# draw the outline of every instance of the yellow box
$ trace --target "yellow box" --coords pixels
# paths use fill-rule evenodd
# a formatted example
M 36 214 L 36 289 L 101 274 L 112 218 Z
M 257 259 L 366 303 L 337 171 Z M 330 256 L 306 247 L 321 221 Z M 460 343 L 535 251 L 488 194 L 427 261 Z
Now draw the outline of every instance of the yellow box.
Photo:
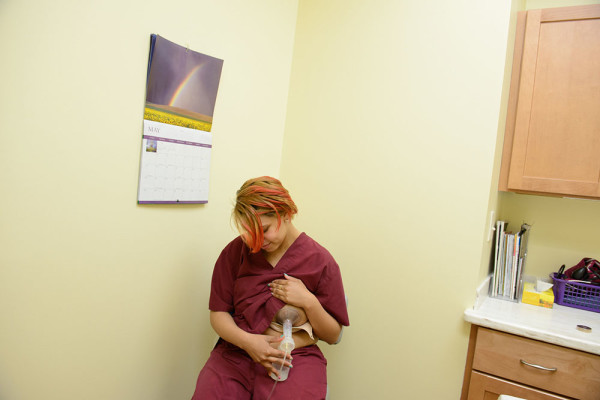
M 525 282 L 523 291 L 522 300 L 523 303 L 539 306 L 547 308 L 553 308 L 554 300 L 554 294 L 552 288 L 546 290 L 542 292 L 537 292 L 535 289 L 535 283 Z

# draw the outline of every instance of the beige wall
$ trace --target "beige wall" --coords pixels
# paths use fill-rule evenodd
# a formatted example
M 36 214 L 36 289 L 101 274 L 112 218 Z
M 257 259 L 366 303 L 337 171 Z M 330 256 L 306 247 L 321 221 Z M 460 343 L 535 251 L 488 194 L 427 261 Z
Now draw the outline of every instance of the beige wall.
M 248 176 L 279 173 L 297 9 L 297 0 L 153 1 L 35 1 L 3 0 L 0 4 L 0 182 L 0 399 L 13 400 L 47 399 L 52 400 L 163 400 L 190 399 L 199 370 L 216 338 L 208 322 L 207 306 L 211 271 L 219 251 L 235 235 L 228 221 L 235 191 Z M 190 48 L 225 60 L 214 117 L 209 204 L 202 206 L 137 206 L 136 200 L 149 39 L 152 32 Z
M 569 199 L 535 196 L 527 196 L 511 193 L 501 193 L 500 200 L 501 207 L 500 215 L 510 221 L 526 221 L 532 224 L 532 229 L 528 249 L 526 273 L 540 277 L 546 277 L 564 264 L 568 267 L 575 265 L 584 257 L 589 257 L 600 259 L 600 202 L 578 199 Z
M 501 141 L 511 54 L 511 19 L 517 9 L 566 5 L 548 1 L 414 1 L 300 0 L 278 0 L 174 1 L 86 2 L 60 0 L 31 3 L 8 0 L 0 4 L 0 74 L 3 80 L 0 96 L 0 296 L 0 399 L 188 399 L 196 377 L 215 339 L 206 310 L 212 265 L 222 247 L 234 234 L 228 219 L 234 192 L 245 178 L 261 174 L 280 175 L 300 206 L 298 225 L 331 250 L 341 265 L 350 305 L 351 325 L 339 346 L 323 346 L 330 363 L 329 376 L 333 399 L 456 399 L 460 394 L 469 326 L 462 321 L 462 311 L 472 303 L 475 287 L 486 274 L 490 243 L 486 241 L 489 211 L 513 220 L 534 219 L 529 266 L 564 263 L 582 253 L 599 256 L 593 237 L 597 237 L 598 203 L 496 193 Z M 209 204 L 202 206 L 136 206 L 136 196 L 148 43 L 151 32 L 225 60 L 215 115 Z
M 300 206 L 299 225 L 333 252 L 341 266 L 349 301 L 351 325 L 339 346 L 326 348 L 333 399 L 459 399 L 466 353 L 469 327 L 463 320 L 463 311 L 472 303 L 479 278 L 500 113 L 511 10 L 511 2 L 445 1 L 422 2 L 410 1 L 307 0 L 300 2 L 281 174 Z

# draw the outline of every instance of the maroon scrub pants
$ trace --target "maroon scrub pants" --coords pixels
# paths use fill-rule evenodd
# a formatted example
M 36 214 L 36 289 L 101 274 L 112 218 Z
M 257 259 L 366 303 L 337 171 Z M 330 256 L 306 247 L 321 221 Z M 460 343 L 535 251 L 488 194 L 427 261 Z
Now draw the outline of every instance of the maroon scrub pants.
M 260 364 L 255 362 L 241 349 L 227 342 L 220 340 L 213 350 L 208 360 L 199 375 L 195 392 L 191 400 L 267 400 L 275 382 L 267 373 L 266 369 Z M 327 363 L 318 346 L 314 345 L 292 351 L 293 360 L 288 379 L 282 382 L 278 382 L 270 400 L 325 400 L 327 388 L 326 367 Z

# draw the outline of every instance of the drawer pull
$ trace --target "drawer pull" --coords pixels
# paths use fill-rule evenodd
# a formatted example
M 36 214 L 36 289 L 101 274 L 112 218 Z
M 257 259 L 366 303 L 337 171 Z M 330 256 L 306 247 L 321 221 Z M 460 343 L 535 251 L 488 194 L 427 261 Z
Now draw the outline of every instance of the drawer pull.
M 554 372 L 557 371 L 557 368 L 549 368 L 542 366 L 534 364 L 529 363 L 521 359 L 520 362 L 525 365 L 538 369 L 540 369 L 546 371 Z

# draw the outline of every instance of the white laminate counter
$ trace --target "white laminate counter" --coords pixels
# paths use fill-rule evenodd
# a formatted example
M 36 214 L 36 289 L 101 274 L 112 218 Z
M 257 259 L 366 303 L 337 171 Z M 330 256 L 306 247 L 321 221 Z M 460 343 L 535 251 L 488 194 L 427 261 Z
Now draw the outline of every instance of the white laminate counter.
M 562 306 L 555 304 L 552 309 L 545 308 L 522 303 L 516 303 L 500 299 L 491 298 L 487 296 L 487 289 L 488 285 L 486 280 L 478 290 L 476 305 L 464 311 L 464 319 L 473 324 L 562 346 L 595 354 L 600 355 L 600 313 Z M 582 332 L 576 329 L 577 325 L 586 325 L 593 329 L 591 333 Z

